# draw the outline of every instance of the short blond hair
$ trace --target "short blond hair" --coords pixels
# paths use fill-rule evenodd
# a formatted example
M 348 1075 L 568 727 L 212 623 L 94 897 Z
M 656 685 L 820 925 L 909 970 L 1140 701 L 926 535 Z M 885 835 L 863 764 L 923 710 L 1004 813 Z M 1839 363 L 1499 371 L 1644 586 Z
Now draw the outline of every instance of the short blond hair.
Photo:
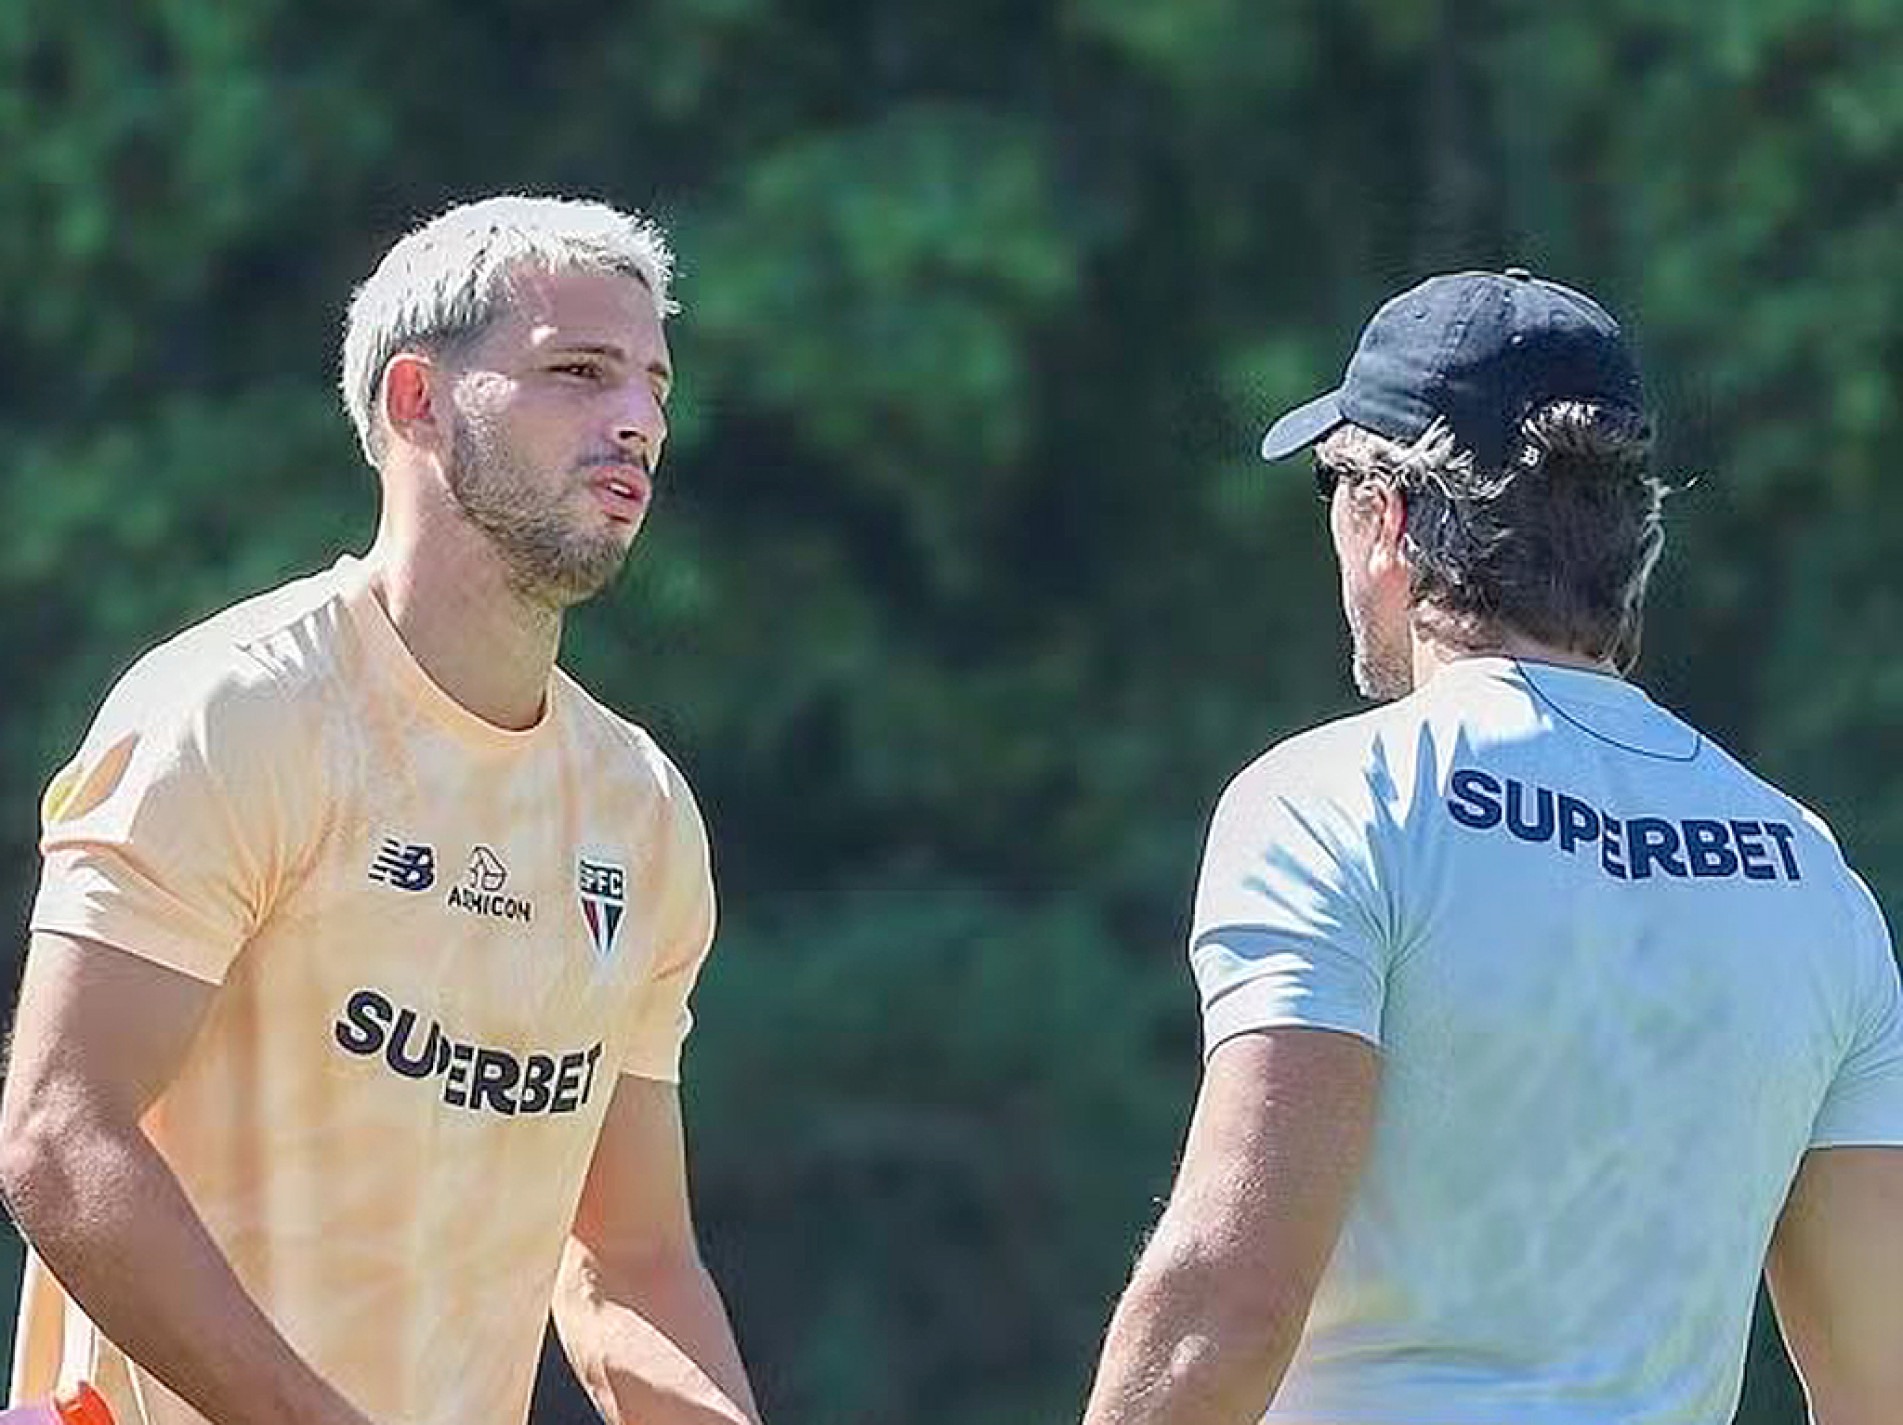
M 369 463 L 379 464 L 384 442 L 377 418 L 379 388 L 388 360 L 405 349 L 441 354 L 476 339 L 505 308 L 512 274 L 526 264 L 551 273 L 578 270 L 606 271 L 636 278 L 648 289 L 663 320 L 677 310 L 668 293 L 675 263 L 663 233 L 651 220 L 594 201 L 510 194 L 457 205 L 415 228 L 391 247 L 372 274 L 354 291 L 345 322 L 339 383 L 343 402 Z

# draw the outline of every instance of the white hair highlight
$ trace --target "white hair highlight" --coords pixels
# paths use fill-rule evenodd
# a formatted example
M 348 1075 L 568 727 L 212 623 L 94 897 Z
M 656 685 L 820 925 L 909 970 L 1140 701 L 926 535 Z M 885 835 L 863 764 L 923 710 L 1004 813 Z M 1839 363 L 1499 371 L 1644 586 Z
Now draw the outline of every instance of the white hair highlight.
M 367 460 L 378 465 L 384 441 L 378 420 L 378 397 L 385 368 L 392 357 L 405 350 L 448 351 L 477 337 L 502 312 L 514 273 L 528 265 L 553 274 L 581 269 L 632 276 L 647 288 L 662 319 L 679 310 L 668 295 L 675 261 L 662 231 L 651 221 L 595 201 L 505 194 L 453 207 L 411 231 L 394 245 L 352 296 L 345 323 L 340 381 L 342 399 Z

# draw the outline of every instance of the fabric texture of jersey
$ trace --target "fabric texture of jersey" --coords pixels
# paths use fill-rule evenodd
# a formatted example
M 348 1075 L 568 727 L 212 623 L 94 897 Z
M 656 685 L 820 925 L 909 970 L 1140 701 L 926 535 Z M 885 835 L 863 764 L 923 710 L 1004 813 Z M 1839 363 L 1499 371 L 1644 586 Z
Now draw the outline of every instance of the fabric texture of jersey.
M 1257 1028 L 1306 1025 L 1357 1034 L 1381 1048 L 1382 1082 L 1371 1153 L 1294 1359 L 1266 1419 L 1334 1425 L 1724 1425 L 1736 1407 L 1757 1280 L 1771 1232 L 1804 1151 L 1830 1145 L 1903 1145 L 1903 1004 L 1887 927 L 1824 824 L 1624 681 L 1590 672 L 1485 657 L 1455 662 L 1409 699 L 1290 738 L 1242 771 L 1215 812 L 1198 890 L 1190 954 L 1203 1005 L 1206 1048 Z
M 687 997 L 713 934 L 713 895 L 704 834 L 686 782 L 645 733 L 606 710 L 557 670 L 535 727 L 512 733 L 480 721 L 447 696 L 412 660 L 370 589 L 366 566 L 347 558 L 330 571 L 241 604 L 148 653 L 113 689 L 76 758 L 53 778 L 43 805 L 43 875 L 31 926 L 97 940 L 218 986 L 200 1034 L 143 1124 L 248 1291 L 306 1359 L 376 1420 L 392 1425 L 507 1424 L 525 1419 L 557 1265 L 604 1114 L 620 1073 L 673 1081 L 688 1023 Z M 14 1358 L 13 1399 L 39 1398 L 81 1376 L 92 1379 L 122 1425 L 202 1425 L 199 1416 L 100 1336 L 39 1263 L 29 1256 Z

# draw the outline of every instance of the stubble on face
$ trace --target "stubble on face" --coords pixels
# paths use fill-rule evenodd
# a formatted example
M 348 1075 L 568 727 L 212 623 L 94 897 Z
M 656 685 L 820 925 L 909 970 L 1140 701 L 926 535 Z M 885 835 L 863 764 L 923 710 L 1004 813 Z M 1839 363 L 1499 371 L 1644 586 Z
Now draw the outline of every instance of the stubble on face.
M 1338 537 L 1337 557 L 1344 561 L 1341 588 L 1343 608 L 1351 639 L 1352 653 L 1351 671 L 1356 689 L 1362 696 L 1379 701 L 1398 699 L 1413 692 L 1413 650 L 1406 610 L 1383 610 L 1368 586 L 1348 573 L 1348 554 Z
M 527 600 L 558 611 L 596 596 L 614 579 L 625 561 L 631 545 L 611 529 L 592 531 L 579 527 L 569 506 L 583 478 L 580 472 L 566 472 L 560 483 L 550 490 L 518 459 L 498 432 L 484 428 L 481 418 L 458 413 L 455 419 L 447 478 L 452 495 L 468 521 L 486 534 L 504 561 L 509 585 Z
M 1352 671 L 1355 687 L 1365 697 L 1379 701 L 1386 701 L 1405 697 L 1413 691 L 1412 646 L 1404 627 L 1398 632 L 1384 628 L 1365 606 L 1349 603 L 1348 620 L 1353 648 Z

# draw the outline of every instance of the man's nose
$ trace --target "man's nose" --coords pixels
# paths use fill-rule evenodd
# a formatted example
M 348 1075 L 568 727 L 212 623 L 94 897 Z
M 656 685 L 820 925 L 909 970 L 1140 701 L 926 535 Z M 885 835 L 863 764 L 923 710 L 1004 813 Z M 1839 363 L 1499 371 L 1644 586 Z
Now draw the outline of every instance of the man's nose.
M 667 433 L 666 413 L 656 394 L 646 382 L 631 382 L 626 389 L 626 393 L 615 414 L 616 421 L 615 434 L 617 443 L 630 449 L 639 448 L 651 456 L 658 451 Z

